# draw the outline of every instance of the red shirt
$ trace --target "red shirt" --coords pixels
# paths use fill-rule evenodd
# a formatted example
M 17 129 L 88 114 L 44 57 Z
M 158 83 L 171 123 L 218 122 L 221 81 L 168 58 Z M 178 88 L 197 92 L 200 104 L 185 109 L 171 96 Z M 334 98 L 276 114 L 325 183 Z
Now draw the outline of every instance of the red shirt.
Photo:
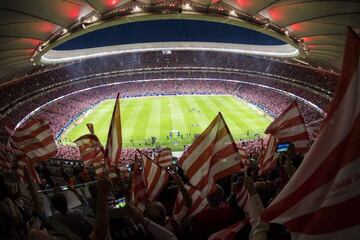
M 236 220 L 236 216 L 234 210 L 230 206 L 226 205 L 216 209 L 210 208 L 206 208 L 200 212 L 193 218 L 193 222 L 192 226 L 195 234 L 198 239 L 207 239 L 210 235 L 223 229 L 233 224 Z

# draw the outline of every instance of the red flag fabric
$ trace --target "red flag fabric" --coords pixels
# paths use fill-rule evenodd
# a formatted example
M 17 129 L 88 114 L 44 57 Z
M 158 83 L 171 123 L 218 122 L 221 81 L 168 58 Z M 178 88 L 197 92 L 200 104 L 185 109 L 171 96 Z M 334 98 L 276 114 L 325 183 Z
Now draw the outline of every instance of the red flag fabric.
M 31 164 L 29 160 L 26 156 L 21 153 L 17 153 L 17 157 L 18 159 L 17 163 L 17 167 L 16 171 L 17 177 L 20 183 L 24 184 L 25 183 L 28 181 L 25 174 L 26 169 L 29 169 L 31 176 L 34 181 L 39 184 L 41 183 L 41 180 L 38 175 L 32 164 Z
M 132 185 L 132 191 L 131 196 L 132 194 L 132 200 L 133 204 L 142 210 L 146 209 L 145 208 L 145 204 L 147 199 L 146 188 L 142 169 L 140 169 L 140 164 L 139 162 L 135 162 L 133 166 L 133 170 Z
M 240 147 L 238 147 L 238 149 L 240 156 L 241 161 L 244 167 L 245 165 L 246 167 L 250 165 L 250 160 L 248 155 L 244 148 Z
M 295 100 L 294 102 L 290 104 L 288 108 L 269 125 L 265 131 L 265 133 L 273 135 L 278 143 L 282 143 L 289 142 L 293 143 L 295 148 L 295 152 L 300 153 L 306 153 L 310 147 L 311 143 L 305 126 L 304 121 L 300 113 L 300 110 Z
M 189 179 L 190 184 L 194 186 L 202 192 L 203 196 L 205 196 L 211 192 L 214 188 L 214 183 L 218 180 L 241 170 L 242 169 L 241 158 L 236 145 L 230 132 L 225 122 L 221 113 L 219 113 L 205 130 L 183 154 L 179 160 L 179 164 L 182 168 Z
M 188 212 L 188 217 L 192 217 L 194 216 L 205 208 L 207 207 L 207 198 L 202 196 L 200 191 L 193 187 L 188 185 L 183 186 L 185 187 L 185 188 L 188 192 L 191 198 L 193 203 L 191 208 Z M 173 213 L 176 214 L 180 213 L 186 206 L 185 205 L 181 191 L 178 190 L 177 196 L 175 202 L 174 209 Z
M 274 222 L 282 224 L 292 232 L 292 239 L 313 240 L 336 240 L 341 239 L 352 240 L 359 239 L 360 233 L 360 220 L 359 216 L 360 210 L 360 134 L 360 79 L 359 74 L 360 38 L 350 29 L 347 39 L 342 72 L 338 84 L 337 90 L 329 111 L 318 136 L 297 171 L 287 184 L 262 215 L 262 220 L 269 222 Z
M 247 159 L 248 158 L 248 154 L 246 152 L 244 148 L 240 147 L 238 148 L 241 159 Z
M 263 175 L 267 172 L 275 167 L 276 163 L 275 151 L 276 149 L 276 140 L 274 136 L 272 135 L 271 135 L 268 141 L 267 147 L 263 149 L 259 158 L 259 175 Z
M 209 240 L 233 240 L 238 232 L 247 224 L 248 220 L 242 220 L 222 230 L 211 235 L 208 239 Z
M 104 172 L 104 164 L 105 166 L 104 159 L 105 159 L 104 152 L 103 148 L 99 140 L 96 135 L 91 134 L 87 134 L 83 136 L 74 141 L 75 144 L 79 147 L 80 153 L 80 158 L 83 162 L 84 166 L 87 167 L 93 164 L 94 168 L 95 168 L 95 172 L 98 177 L 102 175 Z
M 121 177 L 124 178 L 128 178 L 130 177 L 130 173 L 128 167 L 128 165 L 126 164 L 119 164 L 119 168 Z
M 121 124 L 120 107 L 119 92 L 118 94 L 115 103 L 111 121 L 106 145 L 106 151 L 105 149 L 107 161 L 107 163 L 109 167 L 113 164 L 117 165 L 120 161 L 121 157 L 122 143 L 122 133 Z
M 149 201 L 154 201 L 159 194 L 165 186 L 168 180 L 169 176 L 168 172 L 161 167 L 157 164 L 151 159 L 143 154 L 141 154 L 141 155 L 143 162 L 143 172 L 144 180 L 146 188 L 147 197 Z
M 156 161 L 160 166 L 164 167 L 167 167 L 172 165 L 172 158 L 173 158 L 171 150 L 168 148 L 164 149 L 162 149 L 158 154 L 157 159 L 156 157 Z
M 12 147 L 20 151 L 32 162 L 37 161 L 44 161 L 50 158 L 55 156 L 57 152 L 57 147 L 51 130 L 48 121 L 44 120 L 36 119 L 30 119 L 22 125 L 16 129 L 10 132 L 9 141 Z
M 244 210 L 245 210 L 246 204 L 249 197 L 249 194 L 245 186 L 243 185 L 239 190 L 237 194 L 236 195 L 236 199 L 239 207 L 243 209 Z
M 264 133 L 271 134 L 268 143 L 267 148 L 264 149 L 259 161 L 259 167 L 260 169 L 259 174 L 262 175 L 275 167 L 277 157 L 275 152 L 277 143 L 283 143 L 290 142 L 294 144 L 295 152 L 300 153 L 306 153 L 311 145 L 311 142 L 302 117 L 299 110 L 297 103 L 295 101 L 290 104 L 288 108 L 269 125 Z

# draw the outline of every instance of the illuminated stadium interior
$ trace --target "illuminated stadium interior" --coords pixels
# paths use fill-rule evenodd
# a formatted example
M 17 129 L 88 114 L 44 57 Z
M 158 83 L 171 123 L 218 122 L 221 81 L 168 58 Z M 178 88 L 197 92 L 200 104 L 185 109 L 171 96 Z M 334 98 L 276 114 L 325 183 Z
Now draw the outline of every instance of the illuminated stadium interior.
M 360 34 L 360 1 L 300 0 L 192 0 L 188 1 L 168 0 L 12 0 L 0 2 L 0 203 L 11 193 L 1 180 L 21 187 L 25 194 L 18 195 L 31 211 L 31 215 L 58 222 L 42 222 L 43 231 L 27 224 L 33 230 L 18 236 L 17 227 L 3 220 L 4 210 L 0 205 L 0 235 L 15 239 L 38 239 L 41 234 L 52 235 L 59 239 L 109 239 L 147 239 L 151 236 L 158 240 L 209 240 L 220 239 L 243 240 L 290 239 L 293 232 L 307 235 L 301 240 L 336 239 L 358 240 L 342 232 L 344 227 L 331 224 L 321 215 L 312 215 L 317 204 L 327 208 L 333 198 L 355 195 L 358 204 L 359 192 L 346 190 L 359 182 L 345 179 L 348 170 L 358 181 L 358 161 L 354 167 L 349 159 L 359 153 L 353 148 L 359 141 L 351 127 L 358 111 L 356 85 L 358 69 L 349 69 L 358 65 L 359 47 L 354 45 L 351 50 L 346 50 L 347 37 Z M 342 225 L 354 227 L 355 236 L 360 233 L 358 221 L 350 217 Z M 122 235 L 125 229 L 143 235 L 134 237 Z M 91 210 L 87 215 L 76 216 L 85 205 Z M 70 207 L 75 209 L 76 221 L 69 221 Z M 333 218 L 338 213 L 330 207 L 324 212 Z M 262 222 L 261 215 L 267 221 L 277 220 L 280 224 L 273 225 Z M 168 165 L 160 165 L 165 151 Z M 349 76 L 353 80 L 339 91 L 337 87 L 347 84 Z M 109 181 L 112 177 L 114 189 L 111 194 Z M 339 160 L 334 166 L 323 162 Z M 224 232 L 220 232 L 228 226 L 237 228 Z M 344 116 L 335 112 L 347 108 Z M 339 149 L 347 151 L 343 160 Z M 331 195 L 339 189 L 345 189 L 343 193 Z M 284 197 L 283 190 L 290 195 L 290 200 Z M 306 177 L 299 180 L 298 170 Z M 270 219 L 285 207 L 286 211 Z M 276 204 L 272 213 L 266 209 Z M 32 179 L 38 183 L 32 188 Z

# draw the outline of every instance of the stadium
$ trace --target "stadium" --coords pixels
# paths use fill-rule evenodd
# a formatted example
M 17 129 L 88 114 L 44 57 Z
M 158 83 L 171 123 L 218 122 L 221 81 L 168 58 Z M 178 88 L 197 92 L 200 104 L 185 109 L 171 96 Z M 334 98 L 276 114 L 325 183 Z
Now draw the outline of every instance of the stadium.
M 0 233 L 1 239 L 215 239 L 358 239 L 360 235 L 359 208 L 359 137 L 359 23 L 360 1 L 244 0 L 181 1 L 57 0 L 14 0 L 0 2 Z M 348 218 L 344 223 L 335 223 L 329 219 Z

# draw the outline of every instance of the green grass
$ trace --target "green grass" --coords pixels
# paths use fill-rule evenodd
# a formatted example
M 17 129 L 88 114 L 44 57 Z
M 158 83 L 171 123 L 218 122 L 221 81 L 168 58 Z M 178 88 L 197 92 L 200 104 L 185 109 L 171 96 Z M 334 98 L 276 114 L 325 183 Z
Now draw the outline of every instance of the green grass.
M 182 150 L 185 144 L 190 144 L 194 139 L 194 134 L 200 134 L 209 124 L 219 111 L 222 113 L 235 140 L 254 138 L 254 134 L 262 134 L 271 121 L 270 118 L 253 106 L 232 96 L 223 96 L 196 95 L 192 96 L 171 96 L 153 97 L 121 99 L 121 110 L 123 137 L 123 146 L 135 148 L 147 147 L 144 140 L 156 136 L 158 144 L 172 148 L 174 150 Z M 95 131 L 101 142 L 105 145 L 110 121 L 114 103 L 115 100 L 105 100 L 78 118 L 61 136 L 62 141 L 66 143 L 71 142 L 75 140 L 82 135 L 88 133 L 85 123 L 94 123 Z M 175 136 L 171 139 L 166 139 L 171 130 L 178 130 L 183 136 L 183 138 Z M 197 111 L 189 111 L 194 107 Z M 186 135 L 190 132 L 190 136 Z

